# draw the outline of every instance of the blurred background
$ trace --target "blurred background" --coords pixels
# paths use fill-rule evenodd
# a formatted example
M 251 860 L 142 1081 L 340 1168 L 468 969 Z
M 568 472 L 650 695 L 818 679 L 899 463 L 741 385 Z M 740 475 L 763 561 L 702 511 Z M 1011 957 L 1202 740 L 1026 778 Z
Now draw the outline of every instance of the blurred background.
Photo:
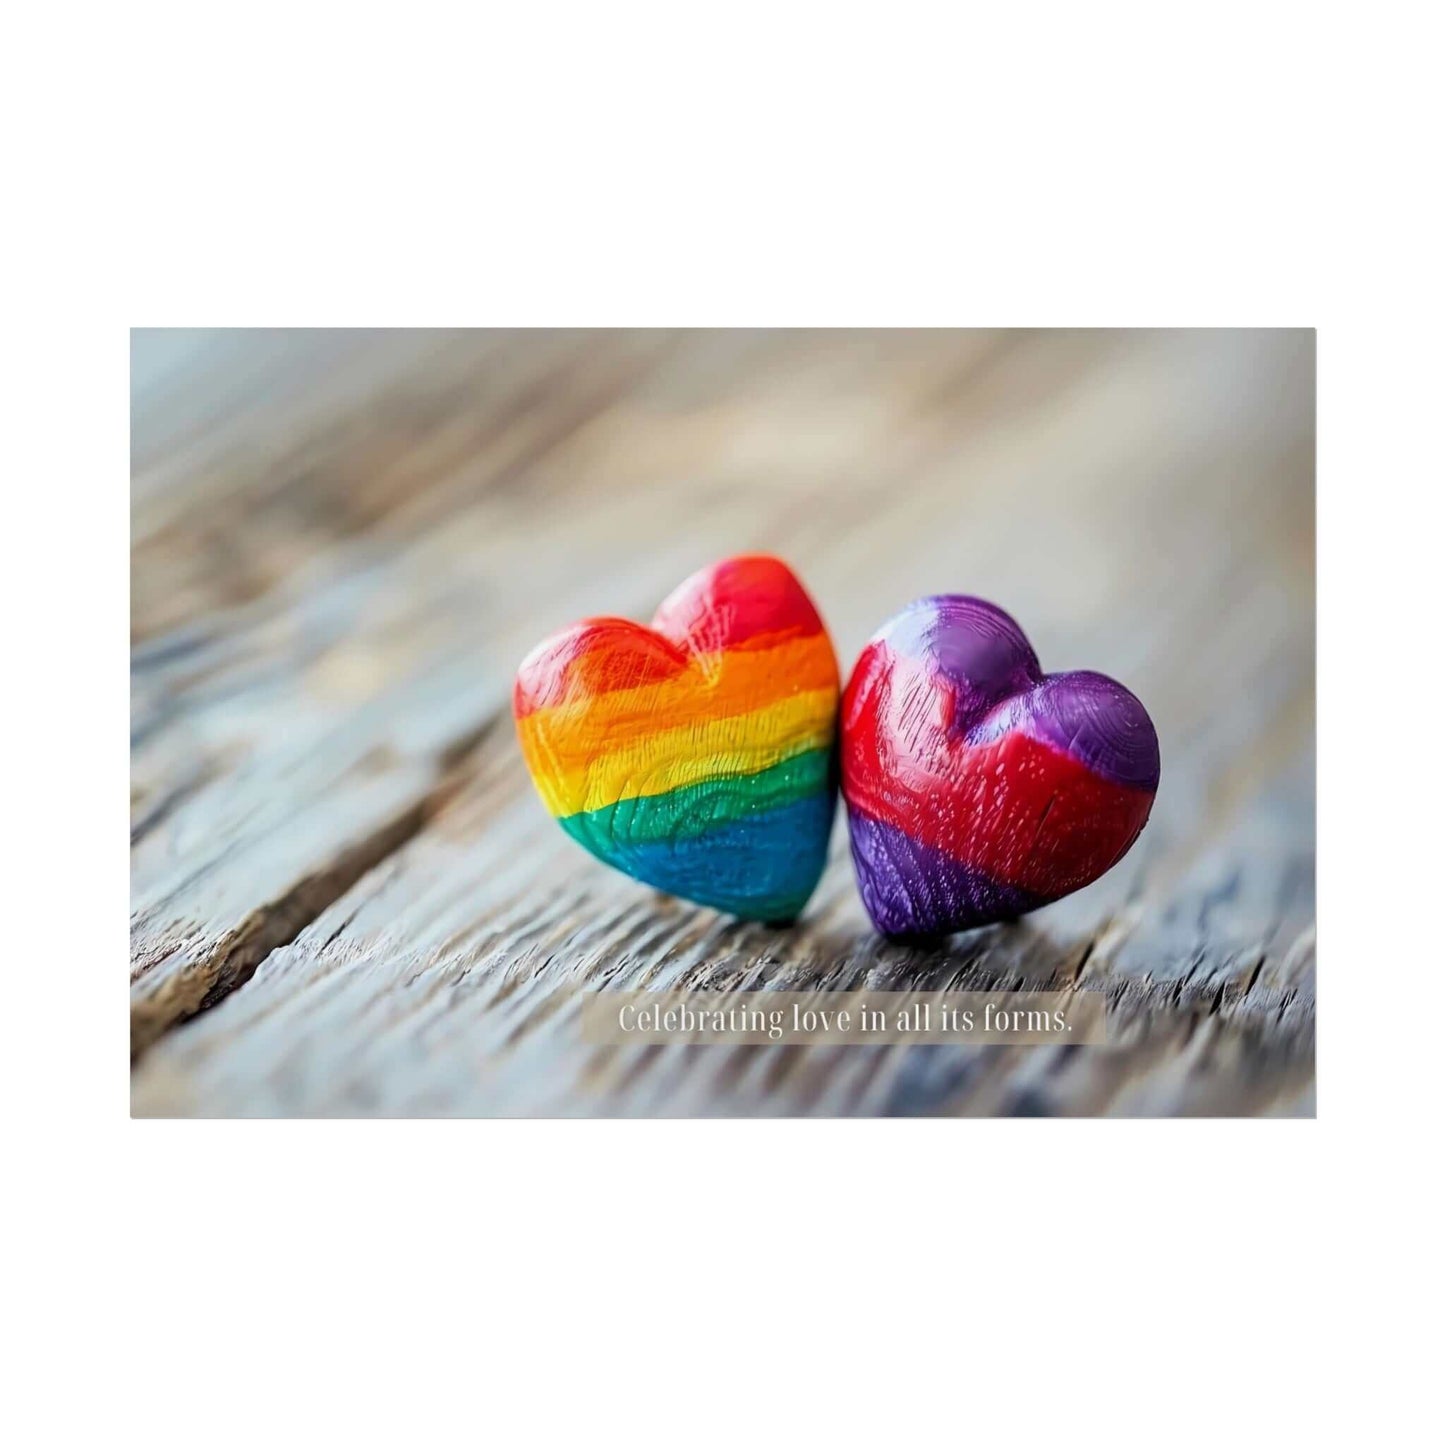
M 839 331 L 136 332 L 132 340 L 132 1104 L 148 1113 L 1228 1113 L 1313 1111 L 1314 943 L 1314 334 L 1297 331 Z M 1164 776 L 1152 821 L 1134 852 L 1104 880 L 1028 919 L 921 952 L 875 939 L 857 901 L 840 823 L 827 876 L 800 929 L 781 935 L 663 898 L 606 870 L 566 842 L 532 795 L 509 728 L 511 674 L 533 641 L 581 615 L 647 616 L 676 582 L 704 563 L 749 549 L 776 551 L 799 571 L 830 626 L 845 676 L 869 633 L 914 596 L 976 592 L 1013 612 L 1049 670 L 1092 667 L 1120 679 L 1146 703 L 1160 732 Z M 1120 1049 L 650 1049 L 630 1059 L 582 1049 L 571 1025 L 574 990 L 601 987 L 912 987 L 1101 988 L 1122 1032 Z

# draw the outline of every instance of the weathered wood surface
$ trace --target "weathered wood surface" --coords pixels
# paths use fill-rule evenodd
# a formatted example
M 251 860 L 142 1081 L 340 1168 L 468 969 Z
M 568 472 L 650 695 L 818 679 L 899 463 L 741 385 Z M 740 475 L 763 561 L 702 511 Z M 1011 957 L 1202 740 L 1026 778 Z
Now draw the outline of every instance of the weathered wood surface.
M 140 1114 L 1312 1113 L 1314 1105 L 1314 703 L 1313 336 L 1309 333 L 380 333 L 137 339 L 133 440 L 133 1110 Z M 845 673 L 871 630 L 925 591 L 972 590 L 1013 611 L 1049 668 L 1094 667 L 1120 679 L 1148 704 L 1160 732 L 1164 774 L 1153 818 L 1136 850 L 1106 879 L 1024 921 L 914 950 L 875 938 L 857 899 L 840 821 L 824 883 L 798 928 L 749 926 L 655 894 L 602 867 L 565 839 L 530 790 L 509 721 L 510 677 L 526 647 L 551 628 L 591 612 L 645 616 L 678 579 L 707 560 L 746 549 L 777 550 L 798 568 L 830 624 Z M 721 985 L 783 988 L 1093 988 L 1109 995 L 1121 1041 L 1109 1050 L 946 1046 L 587 1049 L 576 1034 L 579 989 Z

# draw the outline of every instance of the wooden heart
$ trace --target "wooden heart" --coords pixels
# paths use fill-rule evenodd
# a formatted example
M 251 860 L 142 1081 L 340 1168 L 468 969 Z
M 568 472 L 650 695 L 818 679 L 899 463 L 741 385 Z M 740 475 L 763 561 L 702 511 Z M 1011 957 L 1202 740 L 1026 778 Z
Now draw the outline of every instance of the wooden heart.
M 514 691 L 514 710 L 524 756 L 539 794 L 566 831 L 599 859 L 656 888 L 750 919 L 785 922 L 800 913 L 823 871 L 834 806 L 839 675 L 832 644 L 809 597 L 788 567 L 773 556 L 742 556 L 721 562 L 690 577 L 663 602 L 649 628 L 616 617 L 585 620 L 545 640 L 521 663 Z
M 938 596 L 914 602 L 874 636 L 858 661 L 843 697 L 841 778 L 854 860 L 864 904 L 880 932 L 899 937 L 939 935 L 1024 914 L 1094 881 L 1123 857 L 1146 823 L 1160 778 L 1156 732 L 1142 704 L 1122 685 L 1092 671 L 1044 675 L 1032 648 L 1013 618 L 992 604 L 967 596 Z

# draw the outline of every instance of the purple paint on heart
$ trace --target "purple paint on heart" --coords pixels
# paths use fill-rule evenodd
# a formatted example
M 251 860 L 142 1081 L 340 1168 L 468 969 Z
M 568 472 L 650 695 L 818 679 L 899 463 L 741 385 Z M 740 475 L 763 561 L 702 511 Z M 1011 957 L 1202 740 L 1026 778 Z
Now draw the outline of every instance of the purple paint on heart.
M 993 881 L 981 873 L 910 837 L 897 828 L 849 809 L 850 843 L 865 907 L 879 930 L 892 938 L 929 938 L 1003 918 L 1017 917 L 1050 901 Z
M 900 936 L 928 936 L 1014 917 L 1085 886 L 1113 866 L 1133 844 L 1148 818 L 1160 776 L 1158 738 L 1144 707 L 1127 688 L 1094 671 L 1044 674 L 1032 647 L 1014 619 L 993 604 L 969 596 L 932 596 L 917 601 L 885 625 L 864 649 L 843 697 L 842 774 L 856 869 L 867 909 L 882 932 Z
M 909 605 L 878 634 L 898 656 L 931 658 L 937 670 L 953 684 L 957 708 L 952 724 L 956 729 L 965 731 L 996 703 L 1037 683 L 1043 676 L 1039 661 L 1023 632 L 1005 611 L 981 599 L 957 594 L 925 597 Z
M 1003 703 L 967 733 L 970 743 L 991 742 L 1016 729 L 1073 756 L 1097 775 L 1129 787 L 1156 791 L 1161 773 L 1157 737 L 1147 713 L 1133 694 L 1108 677 L 1088 670 L 1049 675 L 1030 691 Z
M 881 634 L 893 650 L 904 656 L 927 656 L 951 685 L 957 706 L 952 729 L 973 744 L 988 743 L 1017 728 L 1077 758 L 1097 773 L 1131 787 L 1157 789 L 1159 778 L 1158 740 L 1145 709 L 1126 688 L 1097 672 L 1078 671 L 1045 675 L 1031 645 L 1011 615 L 983 599 L 958 594 L 923 597 L 912 604 Z

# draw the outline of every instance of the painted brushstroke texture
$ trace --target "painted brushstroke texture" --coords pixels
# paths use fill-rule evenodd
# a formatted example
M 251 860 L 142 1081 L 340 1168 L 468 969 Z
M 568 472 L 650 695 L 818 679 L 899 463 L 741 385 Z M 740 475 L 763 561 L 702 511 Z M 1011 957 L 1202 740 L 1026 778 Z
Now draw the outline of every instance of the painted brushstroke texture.
M 1159 780 L 1158 738 L 1142 704 L 1123 686 L 1092 671 L 1044 675 L 1024 634 L 1008 614 L 981 599 L 946 596 L 922 599 L 888 623 L 864 649 L 844 695 L 842 777 L 854 860 L 865 905 L 879 930 L 894 936 L 929 936 L 1018 916 L 1095 881 L 1128 851 L 1147 821 Z
M 694 575 L 663 602 L 649 628 L 618 618 L 590 618 L 540 643 L 521 665 L 513 696 L 522 751 L 541 799 L 567 832 L 599 859 L 655 887 L 748 918 L 785 922 L 801 912 L 823 869 L 835 798 L 839 674 L 831 643 L 811 600 L 786 565 L 773 557 L 732 558 Z

